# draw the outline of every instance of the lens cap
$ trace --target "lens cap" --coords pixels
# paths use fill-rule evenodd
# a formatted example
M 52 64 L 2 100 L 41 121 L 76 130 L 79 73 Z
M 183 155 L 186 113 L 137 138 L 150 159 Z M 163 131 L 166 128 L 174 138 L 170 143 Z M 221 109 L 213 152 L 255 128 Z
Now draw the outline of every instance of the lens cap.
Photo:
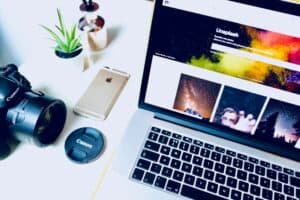
M 71 133 L 68 137 L 65 143 L 65 150 L 66 154 L 71 160 L 76 162 L 77 163 L 88 163 L 98 158 L 104 147 L 104 138 L 102 133 L 98 130 L 94 128 L 88 127 L 84 127 L 76 130 Z

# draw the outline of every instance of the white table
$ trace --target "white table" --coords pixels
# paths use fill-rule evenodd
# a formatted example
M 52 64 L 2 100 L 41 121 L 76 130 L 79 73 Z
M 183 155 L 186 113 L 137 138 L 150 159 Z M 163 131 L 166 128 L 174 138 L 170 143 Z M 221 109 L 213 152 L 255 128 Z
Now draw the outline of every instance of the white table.
M 77 8 L 81 1 L 61 0 L 36 1 L 32 0 L 24 1 L 10 1 L 0 0 L 0 13 L 1 25 L 10 39 L 10 43 L 16 51 L 22 62 L 20 70 L 31 82 L 34 89 L 41 90 L 50 95 L 64 100 L 68 107 L 67 121 L 63 131 L 55 144 L 45 148 L 38 148 L 29 144 L 20 144 L 12 154 L 0 163 L 0 183 L 1 199 L 38 199 L 90 199 L 113 154 L 120 141 L 132 114 L 136 111 L 141 78 L 142 75 L 153 4 L 143 0 L 132 0 L 122 1 L 116 0 L 100 1 L 100 13 L 107 21 L 109 41 L 108 47 L 99 53 L 95 66 L 82 73 L 82 57 L 72 60 L 65 60 L 57 58 L 50 47 L 52 43 L 47 40 L 48 34 L 38 26 L 41 24 L 53 27 L 57 23 L 56 8 L 60 8 L 65 19 L 69 23 L 77 22 L 81 14 Z M 88 85 L 97 71 L 104 66 L 110 66 L 130 73 L 131 77 L 109 116 L 105 121 L 95 121 L 74 115 L 72 111 L 72 107 Z M 104 133 L 106 141 L 106 149 L 100 158 L 92 163 L 80 165 L 72 162 L 66 157 L 64 150 L 64 141 L 71 131 L 84 126 L 96 127 Z M 109 199 L 108 195 L 102 199 Z

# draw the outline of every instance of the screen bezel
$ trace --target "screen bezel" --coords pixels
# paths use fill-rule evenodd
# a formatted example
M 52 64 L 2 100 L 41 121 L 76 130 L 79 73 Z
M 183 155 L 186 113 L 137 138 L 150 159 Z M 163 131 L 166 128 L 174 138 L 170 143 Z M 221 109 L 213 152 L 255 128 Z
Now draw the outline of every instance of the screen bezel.
M 177 112 L 153 105 L 149 103 L 145 102 L 147 89 L 149 81 L 150 72 L 153 54 L 152 53 L 154 49 L 153 45 L 154 41 L 153 37 L 156 20 L 159 20 L 157 15 L 158 11 L 162 5 L 162 0 L 156 0 L 153 13 L 151 27 L 148 40 L 148 44 L 141 86 L 140 90 L 140 94 L 138 104 L 139 108 L 147 110 L 153 112 L 162 119 L 194 129 L 201 131 L 205 133 L 226 139 L 235 142 L 262 150 L 271 153 L 287 158 L 297 161 L 300 161 L 300 155 L 299 157 L 300 150 L 295 148 L 296 149 L 283 149 L 279 146 L 275 146 L 272 142 L 266 142 L 252 136 L 230 128 L 208 122 L 202 121 L 193 117 Z M 247 1 L 243 0 L 231 0 L 236 2 L 247 3 Z

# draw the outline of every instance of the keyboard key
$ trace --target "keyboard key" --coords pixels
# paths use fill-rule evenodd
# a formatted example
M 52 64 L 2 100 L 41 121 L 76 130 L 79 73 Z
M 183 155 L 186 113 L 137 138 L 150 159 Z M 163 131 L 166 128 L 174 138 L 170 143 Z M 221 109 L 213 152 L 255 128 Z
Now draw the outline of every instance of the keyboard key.
M 161 166 L 161 165 L 154 163 L 153 163 L 151 167 L 150 171 L 158 174 L 160 173 L 162 167 Z
M 273 170 L 269 169 L 267 171 L 267 177 L 272 178 L 270 179 L 275 179 L 276 181 L 277 173 L 277 172 Z
M 285 167 L 283 171 L 285 171 L 283 172 L 290 175 L 294 175 L 294 170 L 286 168 Z
M 196 187 L 203 189 L 205 189 L 207 183 L 206 180 L 205 180 L 198 178 L 197 177 L 196 183 Z
M 265 168 L 257 165 L 255 168 L 255 173 L 259 175 L 264 176 L 265 174 Z
M 236 200 L 240 200 L 242 195 L 242 193 L 238 191 L 234 190 L 232 190 L 231 195 L 231 199 Z
M 247 178 L 247 173 L 241 170 L 238 170 L 237 174 L 237 178 L 244 180 L 248 179 Z
M 290 180 L 291 185 L 295 186 L 299 188 L 300 188 L 300 179 L 299 178 L 291 177 Z
M 268 162 L 264 161 L 260 161 L 260 165 L 267 168 L 270 168 L 271 164 Z
M 148 170 L 150 166 L 151 162 L 147 161 L 143 159 L 139 159 L 137 165 L 137 166 L 146 170 Z
M 248 178 L 249 182 L 253 183 L 254 184 L 258 184 L 258 181 L 259 177 L 258 176 L 253 174 L 249 174 Z
M 209 158 L 210 154 L 210 150 L 202 148 L 201 151 L 200 155 L 204 157 Z
M 204 178 L 209 180 L 213 180 L 214 179 L 214 175 L 215 175 L 213 171 L 207 170 L 205 170 L 204 174 Z
M 169 141 L 169 146 L 176 148 L 177 148 L 179 144 L 179 140 L 171 138 Z
M 226 183 L 225 182 L 226 177 L 224 175 L 217 173 L 215 179 L 216 182 L 222 184 Z
M 182 150 L 187 151 L 189 147 L 189 144 L 185 142 L 180 142 L 179 148 Z
M 195 199 L 199 199 L 200 196 L 202 198 L 200 199 L 215 200 L 227 200 L 225 199 L 220 197 L 209 193 L 201 190 L 198 190 L 189 186 L 185 185 L 182 186 L 181 195 L 182 195 L 188 198 Z
M 239 181 L 239 184 L 238 189 L 245 192 L 248 192 L 249 188 L 249 184 L 248 183 L 243 181 Z
M 203 165 L 205 168 L 212 169 L 213 167 L 213 162 L 210 160 L 205 159 Z
M 254 199 L 253 196 L 252 196 L 248 194 L 245 194 L 244 192 L 243 196 L 243 200 L 253 200 Z
M 247 160 L 248 157 L 246 155 L 242 154 L 238 154 L 237 156 L 238 158 L 243 160 Z
M 193 143 L 194 144 L 198 146 L 203 146 L 203 142 L 198 140 L 194 140 Z
M 231 165 L 232 161 L 232 158 L 230 156 L 224 155 L 223 155 L 222 159 L 222 163 L 229 165 Z
M 157 140 L 158 136 L 158 134 L 153 132 L 150 132 L 149 137 L 148 135 L 148 139 L 155 141 Z
M 142 157 L 147 159 L 153 161 L 157 162 L 159 157 L 159 154 L 146 150 L 143 150 L 141 156 Z
M 161 129 L 156 127 L 152 127 L 151 130 L 158 133 L 162 130 Z
M 237 180 L 233 178 L 229 177 L 227 179 L 226 185 L 230 187 L 235 188 L 237 187 Z
M 273 195 L 272 191 L 267 189 L 263 189 L 262 193 L 262 197 L 268 200 L 272 200 L 273 199 Z
M 173 179 L 177 180 L 178 181 L 182 181 L 183 179 L 184 174 L 182 172 L 178 171 L 174 171 L 173 175 Z
M 182 171 L 189 173 L 191 172 L 192 166 L 192 165 L 187 163 L 183 163 L 182 165 L 182 169 L 181 167 Z
M 285 200 L 285 196 L 283 194 L 275 193 L 274 196 L 274 200 Z
M 249 172 L 253 172 L 254 170 L 254 165 L 252 163 L 246 162 L 244 164 L 244 169 Z
M 194 167 L 192 173 L 192 174 L 200 177 L 201 175 L 202 177 L 203 169 L 201 167 L 195 166 Z
M 278 165 L 274 164 L 272 164 L 272 169 L 273 169 L 277 171 L 282 171 L 282 167 Z
M 260 180 L 260 185 L 264 187 L 269 188 L 270 186 L 270 180 L 263 177 L 261 177 Z
M 251 157 L 248 158 L 249 162 L 256 164 L 260 163 L 259 162 L 259 160 L 255 158 Z
M 181 165 L 181 161 L 174 159 L 172 159 L 170 166 L 173 168 L 179 169 Z
M 185 161 L 190 162 L 192 157 L 192 155 L 188 153 L 184 152 L 183 152 L 182 156 L 182 160 Z
M 136 168 L 133 173 L 132 176 L 132 178 L 140 181 L 140 179 L 141 181 L 144 174 L 144 171 L 140 169 Z
M 229 197 L 229 195 L 230 189 L 226 187 L 222 186 L 221 185 L 219 189 L 219 193 L 221 196 L 228 197 Z
M 146 141 L 145 145 L 145 149 L 146 148 L 150 149 L 154 151 L 158 151 L 160 146 L 160 145 L 151 141 Z
M 235 176 L 236 172 L 235 168 L 234 168 L 227 166 L 226 169 L 226 174 L 233 177 Z
M 206 143 L 204 145 L 205 148 L 212 150 L 214 149 L 214 146 L 210 144 Z
M 164 167 L 162 171 L 162 175 L 167 177 L 171 177 L 173 170 L 171 168 L 165 167 Z
M 169 155 L 171 148 L 166 146 L 162 146 L 160 151 L 162 154 Z
M 225 166 L 223 164 L 217 163 L 215 165 L 215 169 L 214 167 L 215 171 L 222 173 L 224 173 Z
M 195 177 L 188 174 L 186 174 L 184 180 L 185 183 L 191 185 L 193 185 L 195 181 Z
M 288 196 L 286 200 L 297 200 L 297 199 L 293 198 Z M 298 200 L 299 200 L 300 199 L 298 199 Z
M 171 153 L 171 156 L 175 158 L 180 158 L 181 154 L 181 151 L 177 150 L 178 149 L 173 149 Z
M 300 198 L 300 189 L 296 189 L 296 197 Z
M 216 152 L 212 152 L 211 159 L 215 161 L 220 161 L 221 157 L 221 154 Z
M 209 181 L 207 188 L 207 190 L 211 192 L 216 193 L 218 189 L 218 185 L 214 183 L 210 182 Z
M 283 183 L 288 183 L 288 175 L 281 173 L 279 173 L 278 176 L 279 181 Z
M 225 153 L 225 149 L 221 147 L 216 147 L 215 150 L 220 153 Z
M 167 165 L 169 165 L 170 159 L 170 158 L 163 155 L 162 155 L 159 162 L 162 164 Z
M 282 192 L 282 184 L 276 181 L 272 181 L 272 189 L 279 192 Z
M 151 185 L 153 184 L 155 177 L 155 175 L 149 172 L 148 171 L 145 175 L 144 180 L 143 178 L 143 182 Z
M 233 166 L 237 168 L 242 168 L 243 164 L 243 161 L 235 158 L 233 161 Z
M 176 133 L 174 133 L 173 132 L 172 137 L 180 140 L 182 137 L 182 136 Z
M 190 152 L 197 155 L 199 153 L 200 149 L 198 146 L 192 145 L 190 147 Z
M 227 150 L 226 153 L 228 155 L 234 157 L 236 156 L 236 152 L 229 150 Z
M 300 178 L 300 172 L 298 170 L 296 173 L 295 171 L 295 176 L 299 178 Z
M 250 193 L 253 195 L 260 196 L 261 191 L 260 187 L 259 187 L 255 185 L 251 185 L 250 188 Z
M 294 196 L 294 188 L 290 186 L 286 185 L 284 185 L 284 193 L 289 195 Z
M 157 187 L 161 188 L 162 190 L 164 188 L 167 180 L 166 178 L 159 176 L 157 176 L 156 180 L 154 185 Z
M 171 136 L 171 132 L 169 131 L 163 130 L 162 133 L 163 134 L 167 136 Z
M 203 159 L 201 157 L 195 156 L 194 155 L 192 163 L 196 165 L 201 166 L 202 162 Z
M 188 137 L 183 137 L 183 141 L 190 143 L 192 143 L 192 139 Z
M 159 143 L 166 144 L 168 143 L 168 140 L 169 138 L 163 135 L 160 135 L 159 139 Z
M 166 190 L 171 192 L 178 193 L 180 189 L 180 183 L 176 182 L 172 180 L 168 180 L 167 187 L 166 185 Z

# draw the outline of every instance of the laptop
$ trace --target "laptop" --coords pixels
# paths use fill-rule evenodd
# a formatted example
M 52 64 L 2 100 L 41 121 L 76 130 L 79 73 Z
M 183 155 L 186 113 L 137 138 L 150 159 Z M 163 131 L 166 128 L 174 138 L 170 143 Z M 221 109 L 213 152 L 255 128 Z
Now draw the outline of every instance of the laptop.
M 112 199 L 185 199 L 218 200 L 230 199 L 257 200 L 263 199 L 288 200 L 300 199 L 300 39 L 300 7 L 293 1 L 239 1 L 217 0 L 202 1 L 198 0 L 157 0 L 155 4 L 139 100 L 139 108 L 133 116 L 110 169 L 97 196 L 101 199 L 105 193 Z

